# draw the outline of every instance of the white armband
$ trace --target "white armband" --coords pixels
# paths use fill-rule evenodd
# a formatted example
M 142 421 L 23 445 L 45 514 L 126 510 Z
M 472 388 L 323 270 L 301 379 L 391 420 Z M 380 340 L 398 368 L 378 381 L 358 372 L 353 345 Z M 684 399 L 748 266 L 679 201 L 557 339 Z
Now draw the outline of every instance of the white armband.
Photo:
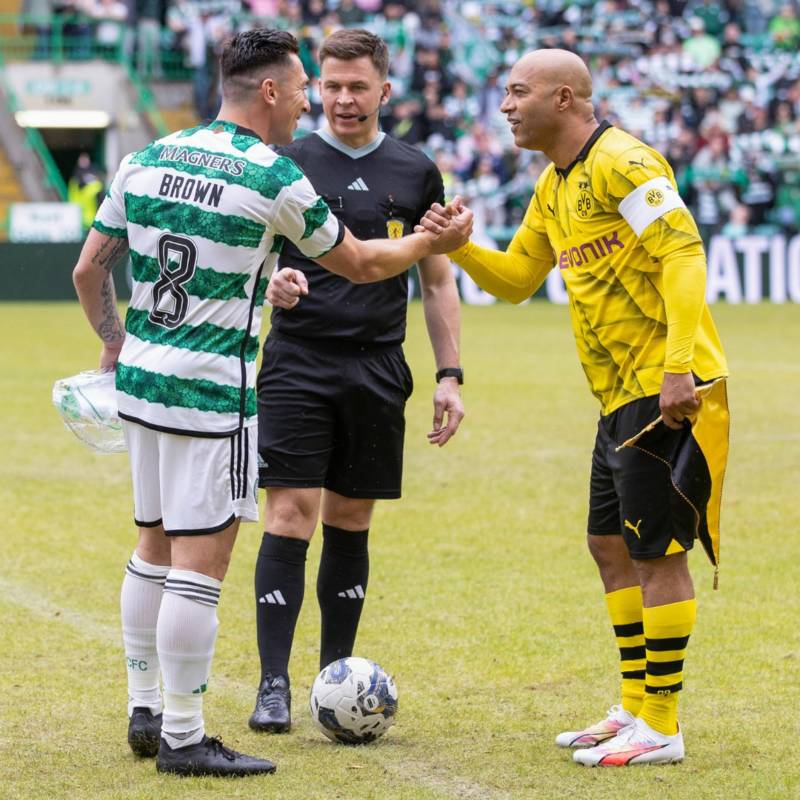
M 686 208 L 685 204 L 679 194 L 666 176 L 659 176 L 648 181 L 638 187 L 624 198 L 619 205 L 619 211 L 638 237 L 652 222 L 661 217 L 669 211 L 679 208 Z

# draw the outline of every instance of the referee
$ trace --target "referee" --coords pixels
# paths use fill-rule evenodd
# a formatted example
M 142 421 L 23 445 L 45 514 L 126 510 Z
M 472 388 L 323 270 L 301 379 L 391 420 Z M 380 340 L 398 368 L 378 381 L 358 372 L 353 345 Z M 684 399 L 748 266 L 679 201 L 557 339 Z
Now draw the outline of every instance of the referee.
M 321 615 L 320 668 L 352 653 L 369 579 L 368 534 L 376 498 L 400 498 L 405 421 L 404 406 L 414 386 L 403 352 L 408 291 L 407 274 L 369 285 L 357 285 L 323 270 L 287 242 L 267 295 L 275 306 L 258 381 L 260 485 L 267 488 L 265 531 L 255 570 L 256 620 L 262 677 L 249 727 L 259 731 L 282 732 L 290 730 L 290 683 L 288 666 L 296 622 L 303 601 L 306 553 L 320 514 L 324 539 L 317 580 L 317 594 Z M 379 132 L 379 111 L 390 98 L 386 42 L 366 30 L 352 29 L 333 33 L 320 48 L 322 102 L 327 123 L 325 127 L 279 151 L 297 162 L 337 216 L 360 238 L 398 238 L 410 233 L 432 203 L 443 203 L 443 183 L 438 169 L 421 151 Z M 437 367 L 433 425 L 428 441 L 441 447 L 454 435 L 464 414 L 459 389 L 463 377 L 459 359 L 460 303 L 448 257 L 432 255 L 418 262 L 424 312 Z

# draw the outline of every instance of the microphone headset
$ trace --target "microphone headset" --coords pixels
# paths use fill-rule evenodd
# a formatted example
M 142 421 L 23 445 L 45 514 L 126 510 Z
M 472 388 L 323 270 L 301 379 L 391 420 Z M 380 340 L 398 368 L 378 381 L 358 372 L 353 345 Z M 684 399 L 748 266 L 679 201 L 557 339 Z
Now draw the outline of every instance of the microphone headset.
M 377 108 L 374 111 L 367 114 L 358 115 L 357 119 L 359 122 L 363 122 L 367 120 L 371 116 L 379 113 L 384 100 L 387 98 L 385 92 L 382 92 L 379 104 Z

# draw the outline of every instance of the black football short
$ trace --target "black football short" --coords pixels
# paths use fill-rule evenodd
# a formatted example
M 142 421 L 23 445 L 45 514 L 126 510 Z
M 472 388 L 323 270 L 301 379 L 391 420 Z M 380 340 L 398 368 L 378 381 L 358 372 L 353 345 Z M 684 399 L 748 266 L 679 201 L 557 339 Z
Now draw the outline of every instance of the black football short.
M 413 389 L 413 380 L 401 347 L 397 345 L 369 348 L 337 343 L 316 343 L 272 331 L 264 345 L 264 357 L 258 379 L 259 485 L 263 487 L 323 487 L 347 497 L 360 498 L 399 498 L 401 490 L 406 401 Z
M 683 501 L 673 485 L 670 463 L 685 438 L 687 431 L 676 431 L 660 423 L 637 442 L 638 447 L 626 447 L 615 453 L 617 446 L 640 431 L 660 415 L 658 395 L 630 402 L 608 415 L 600 418 L 592 461 L 588 533 L 596 535 L 622 534 L 632 558 L 649 559 L 692 548 L 696 524 L 690 507 Z

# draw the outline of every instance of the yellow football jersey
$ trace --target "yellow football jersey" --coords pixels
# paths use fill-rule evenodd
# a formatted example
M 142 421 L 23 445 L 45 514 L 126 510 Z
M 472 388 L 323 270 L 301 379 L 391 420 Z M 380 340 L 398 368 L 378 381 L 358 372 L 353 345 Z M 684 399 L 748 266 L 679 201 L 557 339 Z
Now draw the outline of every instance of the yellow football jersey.
M 488 291 L 497 290 L 492 280 L 498 276 L 512 291 L 494 293 L 518 301 L 536 290 L 556 261 L 568 290 L 572 323 L 582 365 L 592 389 L 607 414 L 632 400 L 660 393 L 664 370 L 694 373 L 705 380 L 728 374 L 724 354 L 704 296 L 705 265 L 699 233 L 692 217 L 679 196 L 670 165 L 658 152 L 604 121 L 594 133 L 573 163 L 563 171 L 550 164 L 541 174 L 526 215 L 506 253 L 497 253 L 470 245 L 451 255 Z M 666 353 L 668 327 L 662 259 L 687 248 L 695 248 L 690 278 L 696 302 L 682 310 L 680 287 L 673 290 L 669 324 L 685 323 L 690 333 L 680 356 Z

